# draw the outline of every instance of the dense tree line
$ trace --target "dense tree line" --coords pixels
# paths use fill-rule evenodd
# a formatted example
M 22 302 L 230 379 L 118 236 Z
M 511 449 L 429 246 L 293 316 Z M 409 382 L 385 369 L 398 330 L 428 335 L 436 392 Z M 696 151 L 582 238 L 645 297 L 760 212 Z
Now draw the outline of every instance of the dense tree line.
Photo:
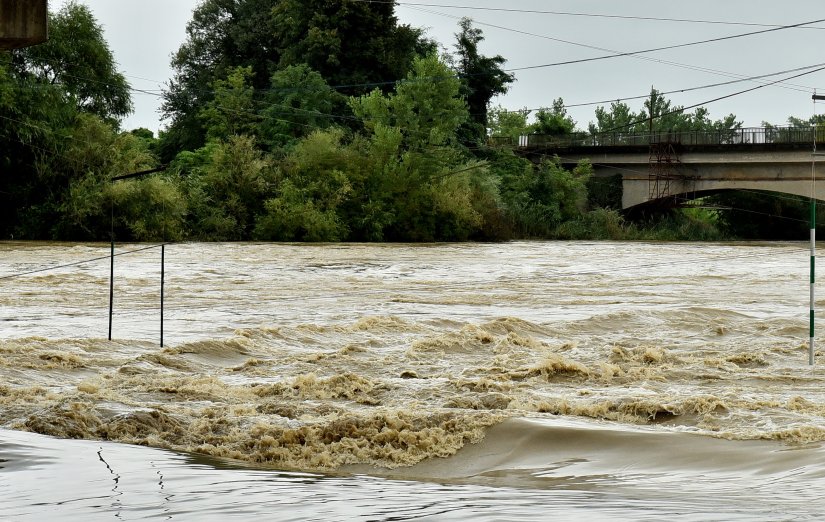
M 675 106 L 656 89 L 652 87 L 649 97 L 638 111 L 634 111 L 629 105 L 621 101 L 613 102 L 608 109 L 599 105 L 595 111 L 596 121 L 589 123 L 586 131 L 577 129 L 577 124 L 567 113 L 563 99 L 557 98 L 550 107 L 538 109 L 533 116 L 529 110 L 511 111 L 498 107 L 492 109 L 489 124 L 492 135 L 510 138 L 512 142 L 519 136 L 527 134 L 538 134 L 562 137 L 576 133 L 597 136 L 607 133 L 623 134 L 627 135 L 653 133 L 678 133 L 690 131 L 713 131 L 718 132 L 733 131 L 741 128 L 742 122 L 736 120 L 736 116 L 732 114 L 718 120 L 712 120 L 707 109 L 699 106 L 692 112 L 687 112 L 683 106 Z M 531 114 L 534 121 L 529 121 Z
M 503 148 L 486 146 L 490 135 L 516 136 L 530 132 L 561 135 L 578 132 L 561 99 L 531 115 L 490 107 L 492 98 L 507 91 L 515 79 L 504 71 L 505 58 L 480 54 L 483 33 L 465 19 L 459 23 L 452 52 L 440 52 L 421 30 L 397 23 L 393 4 L 323 0 L 204 0 L 193 13 L 184 43 L 171 60 L 175 72 L 166 89 L 162 109 L 169 125 L 157 138 L 148 130 L 121 131 L 119 121 L 131 111 L 130 87 L 119 71 L 90 9 L 74 2 L 51 14 L 49 43 L 0 55 L 0 237 L 78 240 L 155 240 L 398 241 L 496 240 L 512 238 L 635 238 L 720 237 L 720 231 L 735 233 L 736 223 L 711 212 L 677 212 L 652 227 L 630 223 L 617 212 L 621 185 L 593 178 L 587 161 L 569 170 L 553 157 L 534 164 Z M 597 110 L 591 133 L 620 126 L 641 128 L 646 117 L 662 128 L 736 128 L 735 116 L 712 122 L 703 108 L 687 115 L 653 90 L 648 104 L 636 114 L 620 102 Z M 162 174 L 112 183 L 112 177 L 163 166 Z
M 398 24 L 392 4 L 314 0 L 206 0 L 196 9 L 187 29 L 188 38 L 173 58 L 174 75 L 165 94 L 163 109 L 169 120 L 168 130 L 156 138 L 146 130 L 120 132 L 117 121 L 131 109 L 128 84 L 118 71 L 93 14 L 83 5 L 70 3 L 51 16 L 52 38 L 47 45 L 1 55 L 0 82 L 4 117 L 2 127 L 2 235 L 9 238 L 107 239 L 113 230 L 118 239 L 290 240 L 305 241 L 415 241 L 489 239 L 550 234 L 559 224 L 586 211 L 587 164 L 569 172 L 552 160 L 537 166 L 503 151 L 478 153 L 486 135 L 486 108 L 493 95 L 505 92 L 512 78 L 501 70 L 504 58 L 481 56 L 477 46 L 484 36 L 466 20 L 459 25 L 455 56 L 440 55 L 421 30 Z M 113 183 L 111 177 L 155 167 L 168 162 L 164 174 Z

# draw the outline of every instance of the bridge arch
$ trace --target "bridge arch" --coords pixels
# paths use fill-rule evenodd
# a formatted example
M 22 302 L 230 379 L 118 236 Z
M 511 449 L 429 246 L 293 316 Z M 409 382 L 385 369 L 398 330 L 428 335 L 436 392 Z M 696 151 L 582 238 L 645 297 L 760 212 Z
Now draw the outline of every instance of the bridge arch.
M 679 196 L 730 190 L 753 190 L 807 196 L 811 194 L 812 162 L 812 148 L 815 141 L 825 151 L 825 127 L 769 127 L 735 129 L 719 131 L 659 132 L 643 134 L 612 133 L 591 135 L 583 133 L 562 137 L 534 135 L 522 137 L 517 148 L 518 153 L 535 160 L 547 156 L 558 156 L 564 164 L 571 165 L 583 159 L 589 160 L 594 168 L 594 176 L 604 178 L 620 175 L 622 179 L 622 208 L 627 209 Z M 816 173 L 816 199 L 825 201 L 825 157 Z
M 623 206 L 623 210 L 635 211 L 647 208 L 657 208 L 679 206 L 685 205 L 689 206 L 691 202 L 710 196 L 727 192 L 746 191 L 762 194 L 771 194 L 794 195 L 806 198 L 810 197 L 810 181 L 804 193 L 772 190 L 768 190 L 763 188 L 747 188 L 742 186 L 722 188 L 717 188 L 699 191 L 690 191 L 670 194 L 669 196 L 656 199 L 652 199 L 630 206 Z M 821 202 L 825 203 L 825 195 L 821 194 L 816 199 Z
M 643 204 L 675 198 L 694 199 L 694 195 L 733 190 L 743 190 L 769 192 L 802 196 L 810 196 L 812 175 L 811 151 L 801 152 L 792 160 L 787 157 L 778 162 L 774 156 L 750 155 L 748 161 L 702 162 L 694 162 L 686 169 L 666 180 L 667 186 L 665 190 L 654 184 L 662 184 L 663 180 L 654 178 L 652 174 L 645 175 L 635 172 L 625 171 L 622 175 L 622 208 L 627 209 Z M 825 202 L 825 162 L 818 170 L 814 197 Z M 597 176 L 602 168 L 596 168 Z

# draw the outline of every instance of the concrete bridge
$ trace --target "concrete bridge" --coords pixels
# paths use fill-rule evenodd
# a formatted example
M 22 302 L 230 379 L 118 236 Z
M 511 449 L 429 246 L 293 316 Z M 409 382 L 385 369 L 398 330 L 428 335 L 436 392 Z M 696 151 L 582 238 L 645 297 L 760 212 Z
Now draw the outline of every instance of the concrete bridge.
M 545 157 L 558 156 L 564 164 L 571 165 L 582 159 L 590 159 L 597 177 L 622 176 L 622 207 L 626 209 L 642 205 L 677 205 L 716 192 L 726 190 L 757 190 L 807 196 L 811 194 L 814 138 L 820 151 L 825 152 L 825 128 L 748 128 L 729 131 L 634 134 L 573 135 L 562 138 L 537 135 L 521 136 L 518 152 L 535 160 Z M 815 198 L 825 201 L 825 157 L 821 157 L 821 167 L 816 168 Z

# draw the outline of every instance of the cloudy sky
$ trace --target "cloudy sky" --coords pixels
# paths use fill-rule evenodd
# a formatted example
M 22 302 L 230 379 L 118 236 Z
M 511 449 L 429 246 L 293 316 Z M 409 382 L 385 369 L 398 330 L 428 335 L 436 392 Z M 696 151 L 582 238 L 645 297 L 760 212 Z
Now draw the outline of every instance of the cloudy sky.
M 693 0 L 689 2 L 665 2 L 658 0 L 410 0 L 401 2 L 396 11 L 401 22 L 428 29 L 429 36 L 451 49 L 459 18 L 471 17 L 487 38 L 481 50 L 488 55 L 500 54 L 507 59 L 507 69 L 518 69 L 739 35 L 781 26 L 825 19 L 825 4 L 820 0 L 787 0 L 783 2 L 755 0 Z M 509 109 L 536 108 L 550 105 L 555 98 L 562 97 L 581 128 L 594 119 L 595 105 L 580 105 L 644 95 L 654 86 L 665 93 L 812 66 L 825 67 L 825 21 L 805 26 L 644 54 L 514 71 L 518 81 L 496 102 Z M 134 88 L 157 91 L 171 75 L 169 58 L 185 39 L 185 26 L 200 0 L 80 0 L 92 9 L 124 74 Z M 764 121 L 782 125 L 790 115 L 808 118 L 815 110 L 810 97 L 815 88 L 825 95 L 825 70 L 706 105 L 714 119 L 733 113 L 748 126 L 758 126 Z M 676 104 L 688 107 L 760 85 L 752 80 L 727 85 L 667 95 Z M 146 127 L 156 131 L 163 126 L 157 111 L 158 97 L 134 92 L 135 114 L 125 120 L 124 128 Z M 762 82 L 785 78 L 805 71 L 770 77 Z M 66 0 L 51 0 L 50 9 L 58 9 Z M 631 107 L 638 111 L 643 100 L 629 100 Z M 819 104 L 817 110 L 825 113 L 825 105 Z

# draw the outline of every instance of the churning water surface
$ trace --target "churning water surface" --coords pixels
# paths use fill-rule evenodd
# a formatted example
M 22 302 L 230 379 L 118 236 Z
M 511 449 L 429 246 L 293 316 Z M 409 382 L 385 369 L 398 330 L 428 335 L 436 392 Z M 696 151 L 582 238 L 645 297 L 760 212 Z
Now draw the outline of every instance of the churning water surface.
M 391 245 L 180 244 L 165 247 L 164 347 L 159 347 L 160 251 L 143 245 L 119 245 L 115 262 L 113 340 L 108 342 L 109 245 L 6 243 L 0 252 L 0 520 L 172 519 L 375 520 L 684 519 L 822 519 L 825 510 L 820 493 L 825 484 L 825 372 L 807 366 L 808 253 L 804 244 L 704 244 L 520 242 L 501 244 Z

